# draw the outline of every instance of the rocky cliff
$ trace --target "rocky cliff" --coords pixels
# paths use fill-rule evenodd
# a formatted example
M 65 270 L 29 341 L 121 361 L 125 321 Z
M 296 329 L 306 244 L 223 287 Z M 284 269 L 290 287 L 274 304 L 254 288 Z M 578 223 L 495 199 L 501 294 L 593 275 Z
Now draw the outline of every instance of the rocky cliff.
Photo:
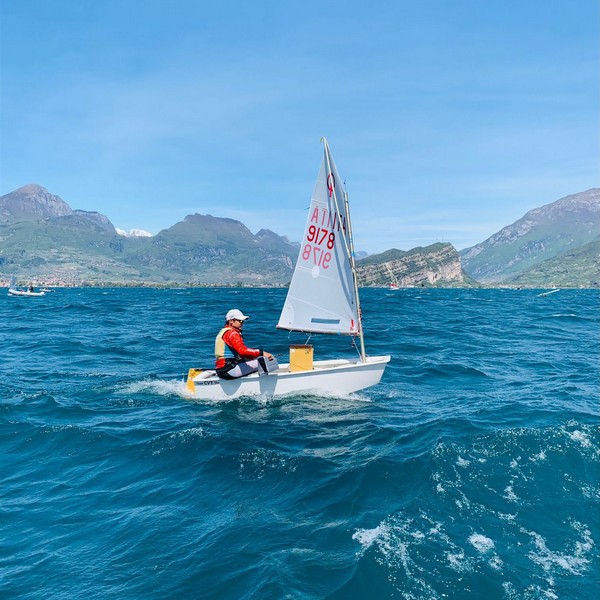
M 371 256 L 357 263 L 359 284 L 363 286 L 386 286 L 394 282 L 401 287 L 432 286 L 456 286 L 471 285 L 475 283 L 463 273 L 458 252 L 450 243 L 437 243 L 426 247 L 419 247 L 407 252 L 394 249 L 381 254 Z

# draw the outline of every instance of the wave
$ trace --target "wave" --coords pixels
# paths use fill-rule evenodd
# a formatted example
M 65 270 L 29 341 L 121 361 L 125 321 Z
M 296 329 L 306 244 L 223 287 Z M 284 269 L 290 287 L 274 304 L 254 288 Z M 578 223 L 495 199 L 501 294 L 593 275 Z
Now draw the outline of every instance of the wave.
M 3 301 L 0 331 L 11 342 L 0 347 L 0 469 L 3 475 L 3 534 L 8 558 L 2 562 L 2 591 L 6 597 L 77 597 L 83 589 L 93 597 L 161 598 L 166 597 L 250 598 L 461 598 L 469 596 L 512 599 L 595 598 L 600 570 L 599 459 L 597 293 L 562 292 L 546 303 L 530 293 L 492 290 L 410 290 L 392 299 L 379 290 L 361 291 L 368 353 L 393 355 L 379 386 L 351 395 L 299 395 L 272 399 L 248 397 L 214 403 L 199 401 L 184 392 L 182 364 L 210 364 L 215 333 L 231 300 L 230 290 L 189 290 L 83 290 L 55 294 L 44 306 Z M 235 305 L 253 315 L 245 332 L 247 342 L 284 352 L 290 336 L 275 329 L 274 305 L 281 306 L 286 291 L 238 289 Z M 313 339 L 318 357 L 356 352 L 344 337 Z
M 374 562 L 384 569 L 388 582 L 401 597 L 441 598 L 458 594 L 466 588 L 484 590 L 492 597 L 503 597 L 506 591 L 521 593 L 523 580 L 528 582 L 532 596 L 562 597 L 575 587 L 588 585 L 598 566 L 598 516 L 593 507 L 599 491 L 599 481 L 589 469 L 597 461 L 600 450 L 599 432 L 596 427 L 572 422 L 563 426 L 540 431 L 525 429 L 506 430 L 482 437 L 471 444 L 440 443 L 433 452 L 430 479 L 431 490 L 423 493 L 410 505 L 390 515 L 373 527 L 356 529 L 351 538 L 357 542 L 358 570 L 346 589 L 360 582 L 363 570 L 372 570 Z
M 428 367 L 421 371 L 420 374 L 421 378 L 443 378 L 464 377 L 488 378 L 489 376 L 484 372 L 477 368 L 456 363 L 440 363 L 436 365 Z

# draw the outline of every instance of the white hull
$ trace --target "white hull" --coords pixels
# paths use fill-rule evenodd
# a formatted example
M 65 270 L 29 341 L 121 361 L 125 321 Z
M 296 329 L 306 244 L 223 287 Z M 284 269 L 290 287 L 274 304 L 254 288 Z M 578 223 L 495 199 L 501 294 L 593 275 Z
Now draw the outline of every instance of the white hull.
M 42 291 L 38 292 L 32 292 L 23 290 L 9 289 L 8 291 L 8 295 L 14 296 L 37 297 L 44 296 L 45 292 Z
M 560 291 L 560 289 L 552 289 L 552 290 L 542 293 L 538 294 L 538 297 L 545 297 L 554 293 Z
M 198 399 L 211 400 L 225 400 L 245 396 L 262 396 L 271 397 L 303 393 L 348 394 L 378 384 L 389 361 L 391 356 L 378 356 L 368 357 L 364 363 L 357 359 L 349 360 L 343 359 L 315 361 L 311 371 L 301 371 L 289 372 L 289 364 L 281 364 L 277 370 L 265 375 L 253 374 L 233 380 L 220 379 L 213 370 L 203 371 L 188 379 L 184 390 Z

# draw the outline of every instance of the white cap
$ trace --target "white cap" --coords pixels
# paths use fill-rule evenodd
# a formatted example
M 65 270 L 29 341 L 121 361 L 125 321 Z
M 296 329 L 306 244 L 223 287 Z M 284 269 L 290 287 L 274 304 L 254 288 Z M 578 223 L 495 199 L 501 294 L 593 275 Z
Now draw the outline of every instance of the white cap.
M 249 318 L 249 317 L 243 314 L 240 310 L 236 309 L 232 309 L 227 312 L 226 317 L 226 321 L 229 321 L 233 319 L 243 321 Z

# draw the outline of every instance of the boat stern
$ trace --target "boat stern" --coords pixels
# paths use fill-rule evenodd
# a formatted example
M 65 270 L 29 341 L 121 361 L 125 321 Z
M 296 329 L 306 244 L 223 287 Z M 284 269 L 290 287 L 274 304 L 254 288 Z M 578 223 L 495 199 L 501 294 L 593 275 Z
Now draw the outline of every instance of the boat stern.
M 201 373 L 204 369 L 194 368 L 190 368 L 188 372 L 186 383 L 186 388 L 189 392 L 194 393 L 195 391 L 195 387 L 194 378 Z

